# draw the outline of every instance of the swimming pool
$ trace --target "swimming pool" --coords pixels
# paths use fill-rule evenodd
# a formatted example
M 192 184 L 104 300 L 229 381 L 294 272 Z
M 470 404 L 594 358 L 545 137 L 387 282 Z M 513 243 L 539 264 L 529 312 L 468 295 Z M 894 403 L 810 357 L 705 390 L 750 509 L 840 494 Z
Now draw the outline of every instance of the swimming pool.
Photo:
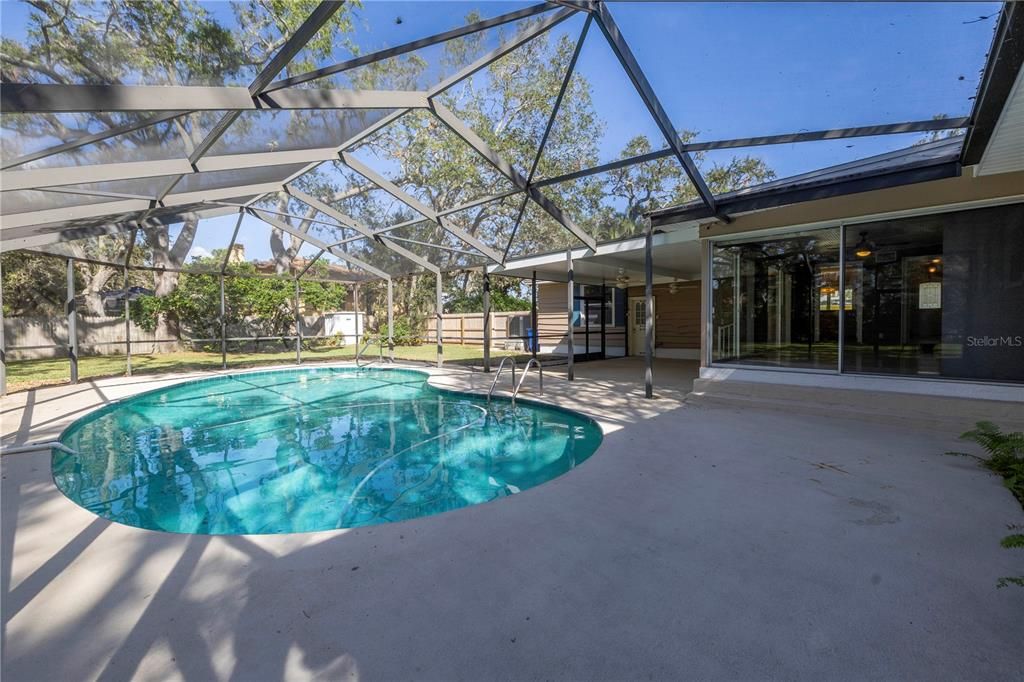
M 397 369 L 312 368 L 245 373 L 193 381 L 142 394 L 99 409 L 72 424 L 60 438 L 75 454 L 53 451 L 52 464 L 55 483 L 68 498 L 97 515 L 127 525 L 156 530 L 198 534 L 288 533 L 364 526 L 425 516 L 509 496 L 557 477 L 586 460 L 601 443 L 601 430 L 593 420 L 563 409 L 520 400 L 514 409 L 507 400 L 496 397 L 489 406 L 483 397 L 429 386 L 427 373 Z

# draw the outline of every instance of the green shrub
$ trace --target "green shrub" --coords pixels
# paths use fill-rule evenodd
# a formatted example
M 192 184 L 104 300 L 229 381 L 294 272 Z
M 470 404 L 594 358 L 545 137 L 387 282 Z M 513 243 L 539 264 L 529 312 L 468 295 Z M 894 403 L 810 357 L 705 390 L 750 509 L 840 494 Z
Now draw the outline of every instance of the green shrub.
M 1004 484 L 1024 508 L 1024 433 L 1020 432 L 1003 433 L 1000 428 L 990 421 L 976 422 L 976 428 L 962 434 L 961 439 L 973 442 L 981 446 L 988 457 L 984 457 L 962 452 L 948 452 L 949 455 L 974 457 L 980 464 L 1002 477 Z M 1003 538 L 1000 545 L 1008 549 L 1024 549 L 1024 534 L 1014 533 Z M 1024 576 L 1010 576 L 997 579 L 997 587 L 1001 588 L 1010 585 L 1024 587 Z M 1010 530 L 1021 529 L 1020 525 L 1009 525 Z
M 951 455 L 975 457 L 984 466 L 1002 477 L 1004 484 L 1024 507 L 1024 432 L 1003 433 L 994 423 L 986 421 L 976 422 L 976 428 L 962 434 L 961 439 L 973 442 L 981 446 L 988 457 L 978 457 L 969 453 L 955 452 L 946 453 Z
M 409 317 L 401 316 L 403 317 L 396 317 L 393 322 L 393 340 L 396 346 L 417 346 L 422 345 L 423 341 L 422 328 L 422 321 L 418 321 Z M 387 335 L 387 327 L 386 322 L 380 324 L 375 333 L 379 334 L 386 343 Z

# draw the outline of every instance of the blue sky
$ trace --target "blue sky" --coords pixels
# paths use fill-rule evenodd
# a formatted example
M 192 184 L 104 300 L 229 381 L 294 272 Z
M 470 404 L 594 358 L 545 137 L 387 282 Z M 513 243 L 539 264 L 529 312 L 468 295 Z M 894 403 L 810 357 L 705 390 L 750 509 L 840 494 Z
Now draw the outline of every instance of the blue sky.
M 610 9 L 676 128 L 695 132 L 698 139 L 718 139 L 926 119 L 938 114 L 954 116 L 969 114 L 1000 3 L 711 3 L 611 2 Z M 478 9 L 485 18 L 531 5 L 526 2 L 457 2 L 371 0 L 362 7 L 353 39 L 364 53 L 459 26 L 468 12 Z M 608 126 L 601 144 L 601 162 L 616 157 L 627 139 L 642 132 L 662 146 L 658 131 L 596 26 L 590 33 L 576 69 L 592 83 L 595 105 Z M 918 136 L 909 135 L 796 144 L 712 154 L 707 161 L 724 161 L 734 154 L 753 153 L 764 157 L 780 177 L 876 154 L 911 144 Z M 21 36 L 27 7 L 4 0 L 1 5 L 4 36 Z M 574 17 L 553 30 L 576 37 L 582 25 L 582 17 Z M 232 20 L 228 2 L 203 4 L 228 23 Z M 343 59 L 351 55 L 339 47 L 328 61 Z M 266 246 L 253 244 L 248 255 L 259 257 Z

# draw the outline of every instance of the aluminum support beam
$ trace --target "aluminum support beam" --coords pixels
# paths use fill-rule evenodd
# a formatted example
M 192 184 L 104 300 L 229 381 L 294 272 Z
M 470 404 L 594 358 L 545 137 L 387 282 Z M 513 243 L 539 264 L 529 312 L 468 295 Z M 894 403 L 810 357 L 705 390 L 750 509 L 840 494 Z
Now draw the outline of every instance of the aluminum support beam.
M 126 376 L 131 377 L 133 372 L 132 367 L 131 344 L 131 321 L 129 291 L 129 269 L 126 265 L 123 269 L 124 314 L 125 338 Z
M 391 58 L 430 46 L 538 14 L 553 9 L 551 5 L 544 3 L 536 5 L 488 19 L 479 21 L 451 30 L 351 59 L 273 82 L 261 91 L 270 92 L 323 78 L 379 61 Z
M 450 88 L 491 64 L 510 52 L 554 27 L 574 14 L 576 10 L 564 9 L 542 21 L 533 28 L 520 32 L 516 37 L 481 57 L 465 68 L 447 78 L 431 88 L 428 93 L 431 97 Z
M 537 302 L 537 274 L 535 269 L 531 277 L 531 327 L 532 331 L 531 346 L 531 356 L 536 360 L 539 343 L 538 315 Z
M 394 363 L 394 330 L 393 307 L 393 282 L 390 276 L 387 280 L 387 317 L 388 339 L 389 361 Z
M 73 385 L 78 382 L 79 370 L 78 366 L 79 354 L 77 327 L 77 313 L 75 300 L 74 259 L 67 259 L 66 264 L 67 285 L 66 292 L 66 310 L 67 316 L 68 350 L 70 365 L 70 380 Z
M 439 272 L 435 274 L 436 290 L 436 295 L 435 306 L 436 316 L 435 323 L 437 368 L 441 368 L 443 364 L 443 347 L 442 343 L 443 325 L 442 274 Z
M 490 274 L 484 269 L 482 276 L 483 281 L 482 284 L 483 324 L 483 369 L 484 373 L 490 373 L 491 367 L 491 360 L 490 355 L 492 318 L 491 301 L 491 287 Z
M 652 252 L 653 232 L 650 221 L 648 219 L 645 231 L 644 251 L 645 259 L 645 359 L 645 398 L 653 398 L 654 309 L 653 298 L 653 257 Z
M 324 0 L 319 3 L 255 78 L 249 87 L 250 94 L 257 95 L 265 91 L 275 76 L 285 69 L 292 60 L 344 4 L 344 0 Z
M 436 116 L 458 136 L 521 190 L 525 191 L 540 207 L 590 249 L 596 249 L 596 241 L 579 227 L 554 204 L 543 195 L 539 190 L 528 183 L 526 178 L 507 162 L 470 128 L 455 116 L 447 107 L 435 100 L 431 100 L 431 107 Z
M 593 16 L 588 14 L 576 43 L 572 56 L 568 65 L 543 133 L 535 156 L 526 180 L 528 185 L 532 184 L 545 148 L 546 143 L 558 114 L 565 93 L 571 81 L 579 55 L 585 42 Z M 506 261 L 513 242 L 519 230 L 525 212 L 526 202 L 524 201 L 521 206 L 504 251 L 502 263 Z
M 335 219 L 343 226 L 351 228 L 366 238 L 373 239 L 403 257 L 432 272 L 439 272 L 438 266 L 400 246 L 391 240 L 376 233 L 370 228 L 326 203 L 288 184 L 284 189 L 291 196 L 326 215 Z
M 225 277 L 222 271 L 219 276 L 219 317 L 221 341 L 222 369 L 227 369 L 226 355 L 227 353 L 226 316 L 225 287 Z
M 304 110 L 385 108 L 427 108 L 427 93 L 418 91 L 363 91 L 328 89 L 289 89 L 252 96 L 247 88 L 234 86 L 156 86 L 134 85 L 24 84 L 1 83 L 0 88 L 0 107 L 8 113 L 48 113 L 158 111 L 176 110 L 199 111 L 239 111 L 273 109 Z
M 389 274 L 328 244 L 270 216 L 262 215 L 259 209 L 247 208 L 247 212 L 271 226 L 289 234 L 328 252 L 340 259 L 375 276 L 382 278 L 388 278 Z
M 570 246 L 566 251 L 567 275 L 567 346 L 567 377 L 569 381 L 574 381 L 574 305 L 575 301 L 574 282 L 574 274 L 572 253 L 572 249 Z
M 360 289 L 358 284 L 355 284 L 353 288 L 353 297 L 355 318 L 354 322 L 356 343 L 357 355 L 356 359 L 358 360 L 360 350 L 361 336 L 362 338 L 359 313 L 360 313 Z
M 342 161 L 349 167 L 372 182 L 387 193 L 442 227 L 446 231 L 478 251 L 495 262 L 501 263 L 501 254 L 489 247 L 480 240 L 466 232 L 452 225 L 448 221 L 441 217 L 430 207 L 424 204 L 375 171 L 359 161 L 349 153 L 342 152 L 340 156 Z
M 73 150 L 120 135 L 164 122 L 189 113 L 188 111 L 175 111 L 165 113 L 120 126 L 116 126 L 100 132 L 80 137 L 65 143 L 44 149 L 13 159 L 3 164 L 0 169 L 5 170 L 43 158 Z
M 607 6 L 603 3 L 596 3 L 593 7 L 593 12 L 605 36 L 637 91 L 683 168 L 697 192 L 710 211 L 714 212 L 716 208 L 715 199 L 691 156 L 681 148 L 682 141 L 627 43 L 621 34 Z
M 295 312 L 296 342 L 295 348 L 296 356 L 296 364 L 301 364 L 302 360 L 301 352 L 302 340 L 302 319 L 300 305 L 300 282 L 297 276 L 294 282 L 294 308 Z
M 0 396 L 7 395 L 7 383 L 6 352 L 4 328 L 3 300 L 2 285 L 2 265 L 0 265 Z
M 6 170 L 0 173 L 0 182 L 5 190 L 50 188 L 83 183 L 83 169 L 88 169 L 89 182 L 129 180 L 145 177 L 240 169 L 310 162 L 310 167 L 296 174 L 304 174 L 321 162 L 338 158 L 339 148 L 323 148 L 203 157 L 193 169 L 186 159 L 171 159 L 21 170 Z M 835 129 L 766 136 L 684 143 L 681 149 L 691 152 L 872 136 L 958 129 L 968 125 L 968 119 L 960 117 Z M 532 183 L 534 187 L 541 188 L 672 156 L 674 150 L 664 149 L 608 163 L 556 177 L 541 179 Z M 438 217 L 451 214 L 522 192 L 521 187 L 507 192 L 486 197 L 438 212 Z M 379 122 L 366 130 L 371 134 L 383 127 Z M 351 139 L 357 141 L 363 138 L 361 133 Z M 89 190 L 68 190 L 83 193 Z M 117 193 L 102 193 L 113 196 Z

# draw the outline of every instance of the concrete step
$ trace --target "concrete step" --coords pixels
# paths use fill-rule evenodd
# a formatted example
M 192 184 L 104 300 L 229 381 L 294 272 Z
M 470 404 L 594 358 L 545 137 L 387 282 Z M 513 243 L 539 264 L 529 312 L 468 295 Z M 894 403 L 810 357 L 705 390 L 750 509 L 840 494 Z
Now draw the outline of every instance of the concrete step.
M 1024 430 L 1024 403 L 877 391 L 800 386 L 770 383 L 697 378 L 687 399 L 689 403 L 773 410 L 860 420 L 869 422 L 901 425 L 910 428 L 919 428 L 957 435 L 973 427 L 978 420 L 993 421 L 1005 430 Z

